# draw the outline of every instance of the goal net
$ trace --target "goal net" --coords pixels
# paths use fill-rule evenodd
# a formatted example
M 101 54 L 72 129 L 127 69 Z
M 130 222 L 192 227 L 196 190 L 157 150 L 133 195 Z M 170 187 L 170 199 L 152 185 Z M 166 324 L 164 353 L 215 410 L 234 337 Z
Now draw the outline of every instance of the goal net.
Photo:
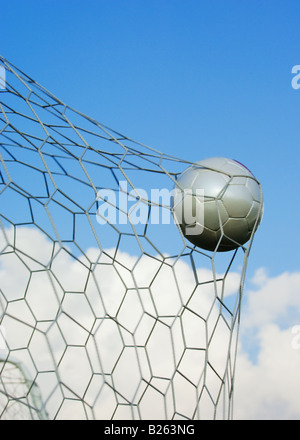
M 233 391 L 240 310 L 247 262 L 253 236 L 245 247 L 222 253 L 205 251 L 192 245 L 186 240 L 173 220 L 170 197 L 177 178 L 188 165 L 187 161 L 166 155 L 135 141 L 72 109 L 6 60 L 0 57 L 0 64 L 5 75 L 0 92 L 0 185 L 1 203 L 0 228 L 0 419 L 32 418 L 37 419 L 156 419 L 177 420 L 233 418 Z

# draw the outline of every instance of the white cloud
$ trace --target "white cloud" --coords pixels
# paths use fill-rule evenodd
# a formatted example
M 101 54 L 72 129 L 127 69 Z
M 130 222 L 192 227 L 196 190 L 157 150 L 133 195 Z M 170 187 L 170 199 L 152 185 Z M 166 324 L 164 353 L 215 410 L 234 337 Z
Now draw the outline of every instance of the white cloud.
M 243 350 L 239 353 L 237 360 L 236 388 L 235 399 L 235 419 L 300 419 L 300 383 L 299 379 L 300 359 L 300 350 L 293 349 L 292 344 L 292 333 L 290 328 L 285 330 L 280 329 L 276 324 L 268 324 L 261 329 L 258 339 L 258 355 L 257 362 L 253 362 Z
M 300 278 L 300 272 L 291 273 L 285 272 L 273 277 L 269 277 L 265 268 L 260 268 L 255 274 L 252 281 L 255 286 L 253 290 L 247 290 L 247 306 L 243 310 L 243 324 L 244 328 L 256 328 L 278 320 L 284 325 L 289 325 L 291 317 L 296 318 L 300 316 L 300 298 L 299 294 Z
M 259 269 L 252 280 L 256 288 L 252 290 L 245 290 L 246 303 L 242 313 L 242 321 L 240 335 L 241 345 L 237 360 L 236 390 L 235 405 L 235 417 L 245 419 L 300 419 L 300 383 L 299 379 L 300 363 L 300 347 L 297 343 L 297 332 L 293 331 L 300 322 L 300 299 L 299 295 L 300 281 L 300 273 L 284 273 L 269 278 L 265 269 Z M 255 348 L 256 354 L 252 353 Z
M 118 252 L 117 263 L 112 264 L 113 248 L 103 253 L 94 248 L 87 250 L 86 255 L 76 258 L 55 246 L 38 231 L 31 228 L 18 227 L 16 239 L 12 229 L 6 232 L 7 238 L 0 237 L 0 247 L 5 250 L 0 259 L 0 307 L 5 313 L 3 324 L 7 344 L 27 367 L 32 377 L 36 375 L 51 418 L 56 414 L 63 397 L 64 401 L 59 413 L 59 418 L 92 417 L 92 406 L 96 417 L 108 418 L 115 409 L 115 418 L 131 417 L 132 410 L 138 418 L 137 406 L 145 418 L 164 417 L 165 404 L 163 394 L 167 400 L 166 416 L 171 417 L 176 412 L 191 418 L 197 405 L 196 385 L 203 384 L 202 367 L 205 361 L 205 348 L 212 335 L 208 356 L 213 369 L 208 369 L 205 380 L 210 393 L 202 396 L 200 407 L 202 417 L 213 417 L 211 398 L 216 398 L 220 384 L 217 374 L 223 376 L 230 336 L 225 317 L 221 320 L 213 283 L 202 284 L 195 290 L 195 274 L 187 263 L 180 259 L 173 265 L 162 265 L 162 259 L 144 255 L 140 259 L 125 252 Z M 298 294 L 300 283 L 300 273 L 284 273 L 271 278 L 264 269 L 259 269 L 251 281 L 251 290 L 246 285 L 237 366 L 234 418 L 267 419 L 300 418 L 300 387 L 298 379 L 300 364 L 300 349 L 293 341 L 292 329 L 298 322 L 300 303 Z M 240 279 L 239 272 L 230 272 L 226 278 L 224 296 L 227 301 L 237 290 Z M 198 281 L 205 283 L 212 280 L 211 270 L 205 268 L 197 268 Z M 173 379 L 174 389 L 169 385 L 176 364 L 179 368 Z M 216 283 L 219 297 L 223 294 L 222 283 Z M 85 405 L 76 399 L 84 396 Z M 136 406 L 131 409 L 127 402 L 133 402 Z M 119 391 L 117 397 L 113 390 L 114 386 Z M 123 404 L 117 408 L 116 399 Z M 182 314 L 182 304 L 187 306 Z M 59 365 L 57 377 L 55 365 Z M 177 403 L 175 408 L 173 392 Z

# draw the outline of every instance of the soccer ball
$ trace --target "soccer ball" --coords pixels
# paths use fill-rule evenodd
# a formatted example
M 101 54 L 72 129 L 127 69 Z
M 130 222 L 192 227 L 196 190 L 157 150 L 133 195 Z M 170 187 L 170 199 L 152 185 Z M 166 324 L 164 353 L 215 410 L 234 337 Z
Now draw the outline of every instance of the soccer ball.
M 245 244 L 250 238 L 253 231 L 255 232 L 262 219 L 263 207 L 263 199 L 260 185 L 251 172 L 243 165 L 237 161 L 228 158 L 216 157 L 197 162 L 186 169 L 178 178 L 175 185 L 172 205 L 175 221 L 181 229 L 183 234 L 192 244 L 205 250 L 222 252 L 232 250 Z

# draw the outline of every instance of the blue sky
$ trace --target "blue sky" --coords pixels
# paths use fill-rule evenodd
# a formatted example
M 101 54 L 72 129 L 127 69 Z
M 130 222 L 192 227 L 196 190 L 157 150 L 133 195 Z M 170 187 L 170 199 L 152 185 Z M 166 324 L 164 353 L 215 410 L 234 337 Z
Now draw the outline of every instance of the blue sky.
M 299 208 L 297 203 L 299 179 L 300 91 L 291 87 L 292 67 L 300 62 L 299 18 L 300 6 L 298 1 L 265 0 L 261 1 L 131 0 L 79 1 L 37 0 L 21 1 L 14 0 L 3 3 L 1 26 L 1 54 L 69 105 L 119 131 L 160 151 L 192 161 L 212 156 L 228 156 L 244 162 L 262 183 L 265 200 L 265 214 L 252 251 L 256 266 L 266 265 L 272 274 L 298 269 L 297 249 L 299 245 Z
M 286 283 L 279 284 L 283 272 L 299 272 L 299 189 L 300 90 L 293 89 L 291 83 L 293 65 L 300 65 L 300 49 L 299 26 L 300 3 L 296 0 L 111 0 L 69 0 L 11 0 L 1 5 L 1 43 L 0 54 L 37 81 L 67 104 L 128 136 L 163 152 L 190 161 L 196 161 L 213 156 L 224 156 L 236 159 L 245 164 L 261 182 L 264 195 L 265 211 L 262 223 L 256 235 L 251 253 L 247 278 L 251 278 L 257 269 L 265 267 L 269 276 L 281 286 L 296 285 L 292 278 Z M 271 304 L 272 284 L 262 271 L 256 280 L 261 289 L 263 302 L 259 303 L 257 297 L 248 305 L 247 317 L 253 317 L 251 307 Z M 295 305 L 295 296 L 289 296 L 283 308 L 286 312 Z M 281 314 L 273 304 L 274 320 Z M 295 315 L 289 325 L 300 324 Z

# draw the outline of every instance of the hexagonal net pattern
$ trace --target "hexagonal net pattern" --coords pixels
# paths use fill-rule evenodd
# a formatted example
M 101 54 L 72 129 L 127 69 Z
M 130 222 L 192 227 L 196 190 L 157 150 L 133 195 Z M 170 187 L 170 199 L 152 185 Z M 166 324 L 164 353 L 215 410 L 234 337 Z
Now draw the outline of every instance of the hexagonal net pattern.
M 171 191 L 178 176 L 187 165 L 186 161 L 163 154 L 116 132 L 69 107 L 2 57 L 1 64 L 5 69 L 6 83 L 0 90 L 0 146 L 1 150 L 0 175 L 1 208 L 0 223 L 0 419 L 196 419 L 231 418 L 237 340 L 242 294 L 247 260 L 250 246 L 226 253 L 206 252 L 188 243 L 172 219 L 170 203 L 165 203 L 162 190 Z

